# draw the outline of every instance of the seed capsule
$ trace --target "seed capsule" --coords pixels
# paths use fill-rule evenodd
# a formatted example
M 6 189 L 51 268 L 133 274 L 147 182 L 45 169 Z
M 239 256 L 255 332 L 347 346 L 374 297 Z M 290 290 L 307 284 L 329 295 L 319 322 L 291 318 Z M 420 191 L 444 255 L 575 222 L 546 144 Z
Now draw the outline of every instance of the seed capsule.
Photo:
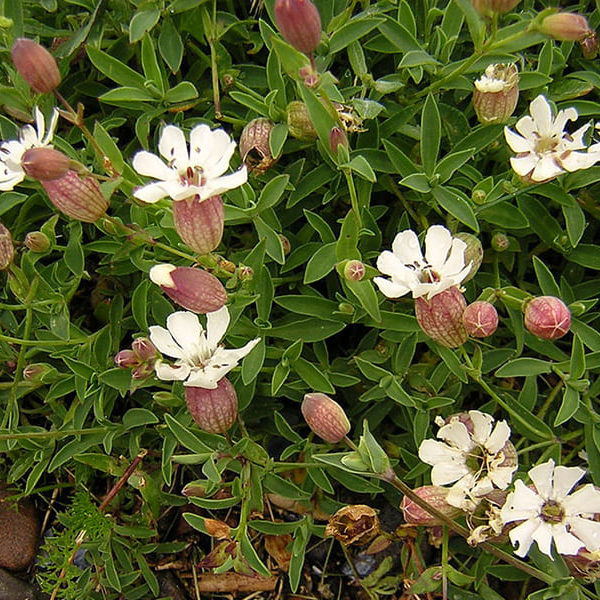
M 182 240 L 195 252 L 199 254 L 207 254 L 217 248 L 222 239 L 224 226 L 224 209 L 223 202 L 220 196 L 214 196 L 202 202 L 192 198 L 173 202 L 173 213 L 175 228 Z
M 571 314 L 569 309 L 563 301 L 558 298 L 551 296 L 537 297 L 528 302 L 525 308 L 524 323 L 526 328 L 535 335 L 543 339 L 552 340 L 558 339 L 562 337 L 569 331 L 571 322 Z
M 457 287 L 452 287 L 437 294 L 428 300 L 424 297 L 415 298 L 415 312 L 418 323 L 425 333 L 441 345 L 451 348 L 459 347 L 466 342 L 468 337 L 461 317 L 466 307 L 466 300 Z
M 257 174 L 261 174 L 268 170 L 276 161 L 271 152 L 269 140 L 271 132 L 274 127 L 274 123 L 268 119 L 264 118 L 258 118 L 249 122 L 243 129 L 240 139 L 239 148 L 242 159 L 248 167 L 248 170 Z
M 5 270 L 10 266 L 14 259 L 15 251 L 12 236 L 9 230 L 4 225 L 0 223 L 0 270 Z
M 238 412 L 238 398 L 234 387 L 225 376 L 219 382 L 216 389 L 208 389 L 189 386 L 185 386 L 185 395 L 188 409 L 194 420 L 202 430 L 212 433 L 225 433 L 235 422 Z
M 350 423 L 342 407 L 336 402 L 328 396 L 322 393 L 311 393 L 305 395 L 301 408 L 302 413 L 307 423 L 313 432 L 327 442 L 333 444 L 337 443 L 343 439 L 350 431 Z

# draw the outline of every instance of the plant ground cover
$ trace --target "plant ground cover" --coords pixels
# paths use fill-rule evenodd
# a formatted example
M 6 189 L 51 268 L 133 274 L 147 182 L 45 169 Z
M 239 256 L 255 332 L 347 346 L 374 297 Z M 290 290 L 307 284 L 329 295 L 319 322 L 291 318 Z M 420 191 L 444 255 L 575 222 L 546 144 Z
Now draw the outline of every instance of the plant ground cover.
M 598 331 L 600 143 L 594 121 L 599 120 L 598 3 L 521 0 L 263 0 L 0 0 L 0 140 L 0 571 L 0 598 L 194 600 L 207 597 L 289 598 L 594 599 L 600 595 L 600 468 L 600 335 Z

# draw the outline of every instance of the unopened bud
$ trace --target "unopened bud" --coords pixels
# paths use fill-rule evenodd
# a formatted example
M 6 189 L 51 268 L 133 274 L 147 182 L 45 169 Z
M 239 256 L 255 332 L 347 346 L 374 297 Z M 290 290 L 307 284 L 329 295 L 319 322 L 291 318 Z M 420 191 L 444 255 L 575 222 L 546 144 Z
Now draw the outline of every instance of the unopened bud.
M 422 330 L 439 344 L 451 348 L 459 347 L 466 342 L 468 337 L 462 319 L 462 315 L 466 307 L 466 300 L 457 287 L 452 287 L 437 294 L 428 300 L 424 297 L 415 298 L 415 312 L 417 320 Z
M 274 6 L 275 20 L 278 28 L 285 40 L 296 49 L 306 54 L 311 54 L 317 47 L 320 41 L 322 33 L 320 15 L 318 10 L 311 0 L 276 0 Z
M 487 67 L 483 76 L 475 82 L 475 89 L 473 95 L 473 103 L 478 119 L 482 124 L 501 123 L 506 123 L 515 110 L 519 95 L 519 78 L 517 66 L 513 64 L 492 64 Z
M 478 338 L 484 338 L 493 334 L 496 330 L 498 326 L 498 313 L 494 306 L 489 302 L 477 301 L 467 306 L 463 314 L 463 322 L 468 335 Z
M 504 14 L 510 11 L 519 4 L 520 0 L 472 0 L 472 5 L 480 16 L 491 16 L 494 14 Z
M 24 243 L 27 248 L 33 252 L 40 253 L 46 252 L 50 247 L 50 241 L 48 237 L 43 232 L 39 231 L 34 231 L 27 234 L 25 238 Z
M 141 337 L 135 339 L 132 343 L 132 349 L 135 354 L 140 361 L 143 362 L 149 361 L 157 357 L 157 350 L 153 343 L 149 339 L 145 337 Z
M 264 118 L 256 118 L 248 123 L 244 128 L 240 137 L 239 148 L 243 162 L 248 166 L 248 170 L 257 174 L 261 174 L 268 170 L 276 161 L 271 152 L 269 140 L 271 132 L 274 127 L 274 123 L 268 119 Z
M 184 308 L 196 313 L 203 314 L 218 310 L 227 302 L 227 294 L 221 282 L 213 275 L 199 268 L 187 267 L 176 267 L 170 264 L 159 264 L 150 269 L 149 276 L 152 282 L 160 286 L 167 296 Z
M 90 176 L 80 177 L 74 170 L 68 170 L 61 178 L 41 182 L 52 204 L 59 210 L 71 218 L 84 222 L 93 223 L 104 215 L 109 205 L 108 200 L 104 197 L 96 179 Z
M 11 50 L 11 57 L 16 68 L 19 73 L 35 92 L 40 93 L 47 93 L 52 91 L 60 84 L 61 78 L 60 73 L 55 58 L 43 47 L 33 40 L 26 38 L 18 38 L 14 43 Z
M 120 351 L 115 355 L 114 360 L 115 365 L 119 368 L 123 368 L 123 369 L 136 367 L 140 363 L 139 359 L 131 349 L 125 349 Z
M 185 485 L 181 492 L 183 496 L 190 497 L 203 497 L 206 495 L 206 491 L 209 486 L 209 482 L 203 482 L 198 480 L 189 483 Z
M 569 309 L 563 301 L 558 298 L 551 296 L 542 296 L 531 299 L 526 305 L 524 319 L 525 327 L 532 333 L 538 337 L 549 340 L 553 340 L 561 338 L 569 331 L 571 322 L 571 314 Z
M 355 260 L 349 260 L 344 267 L 344 276 L 346 280 L 351 281 L 358 281 L 362 280 L 364 276 L 366 271 L 365 266 L 361 261 Z
M 15 251 L 11 233 L 4 225 L 0 223 L 0 270 L 6 270 L 14 260 Z
M 507 250 L 510 246 L 510 241 L 506 234 L 498 232 L 493 235 L 491 241 L 491 247 L 497 252 L 503 252 Z
M 287 115 L 287 123 L 289 132 L 291 136 L 302 141 L 313 141 L 317 139 L 318 135 L 316 130 L 310 118 L 306 105 L 300 101 L 293 101 L 288 104 L 286 111 Z
M 336 126 L 331 129 L 329 136 L 329 142 L 330 148 L 333 154 L 337 155 L 339 146 L 347 148 L 349 147 L 348 139 L 345 133 L 340 127 Z
M 487 194 L 484 190 L 480 189 L 477 189 L 472 192 L 471 198 L 474 203 L 478 205 L 481 205 L 485 203 L 487 198 Z
M 590 27 L 587 20 L 584 16 L 573 13 L 564 13 L 561 12 L 548 16 L 543 19 L 539 28 L 541 32 L 559 41 L 582 41 L 593 32 Z
M 282 234 L 278 234 L 278 236 L 281 241 L 282 246 L 284 254 L 284 255 L 288 255 L 291 251 L 291 244 L 289 240 L 286 236 Z
M 224 226 L 224 209 L 223 202 L 220 196 L 214 196 L 203 201 L 192 198 L 173 202 L 173 214 L 175 229 L 186 245 L 199 254 L 207 254 L 217 248 L 222 239 Z
M 133 380 L 140 380 L 145 379 L 149 377 L 154 374 L 154 369 L 153 365 L 148 363 L 144 363 L 137 366 L 133 369 L 131 375 Z
M 60 178 L 68 171 L 70 162 L 68 157 L 60 151 L 47 147 L 36 147 L 28 150 L 23 154 L 21 165 L 26 174 L 32 178 L 41 181 L 52 180 Z
M 446 499 L 448 494 L 448 489 L 440 486 L 427 485 L 412 490 L 416 495 L 450 519 L 457 517 L 461 512 L 459 509 L 447 503 Z M 431 527 L 432 526 L 445 525 L 444 521 L 437 517 L 432 515 L 407 496 L 404 496 L 400 505 L 406 524 Z
M 596 32 L 592 31 L 584 39 L 579 42 L 581 47 L 583 58 L 590 60 L 596 58 L 598 54 L 599 41 Z
M 251 281 L 253 279 L 254 275 L 254 271 L 251 267 L 247 266 L 241 266 L 239 270 L 239 275 L 240 281 L 245 282 Z
M 345 302 L 341 302 L 338 306 L 338 311 L 342 313 L 350 315 L 354 313 L 355 309 L 353 305 L 349 303 Z
M 336 402 L 328 396 L 322 393 L 310 393 L 305 395 L 301 406 L 301 410 L 304 418 L 312 431 L 326 442 L 333 444 L 337 443 L 343 439 L 350 431 L 350 423 L 342 407 Z
M 463 283 L 465 283 L 472 279 L 480 268 L 483 258 L 483 248 L 479 238 L 471 234 L 465 232 L 461 232 L 453 236 L 467 244 L 464 252 L 464 265 L 472 264 L 470 270 L 466 277 L 463 279 Z
M 22 374 L 25 381 L 30 382 L 40 382 L 49 383 L 57 379 L 58 373 L 56 369 L 47 363 L 34 363 L 24 367 Z
M 189 386 L 185 386 L 185 395 L 188 409 L 194 420 L 202 430 L 212 433 L 225 433 L 235 422 L 238 412 L 238 403 L 237 396 L 234 386 L 224 376 L 218 383 L 216 389 L 208 389 Z

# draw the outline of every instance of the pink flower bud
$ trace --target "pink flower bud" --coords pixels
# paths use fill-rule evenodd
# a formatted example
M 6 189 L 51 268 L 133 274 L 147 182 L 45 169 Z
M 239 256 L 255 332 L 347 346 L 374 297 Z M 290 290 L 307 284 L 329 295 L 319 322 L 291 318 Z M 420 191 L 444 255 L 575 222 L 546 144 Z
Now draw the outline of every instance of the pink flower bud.
M 170 264 L 160 264 L 151 268 L 149 275 L 152 282 L 160 286 L 165 293 L 175 302 L 184 308 L 193 312 L 203 314 L 220 309 L 227 302 L 227 294 L 221 282 L 213 275 L 199 268 L 187 267 L 176 267 Z
M 14 246 L 11 233 L 4 225 L 0 223 L 0 270 L 6 270 L 13 261 L 15 253 Z
M 465 343 L 468 337 L 462 319 L 462 315 L 466 307 L 466 301 L 463 295 L 457 287 L 452 287 L 437 294 L 428 300 L 424 297 L 415 298 L 415 312 L 418 323 L 425 333 L 441 345 L 451 348 L 458 347 Z
M 560 12 L 544 18 L 540 26 L 540 31 L 545 34 L 559 41 L 581 41 L 593 33 L 586 18 L 581 15 L 573 13 L 562 13 Z
M 472 5 L 480 16 L 490 16 L 494 14 L 504 14 L 509 12 L 519 4 L 520 0 L 472 0 Z
M 46 252 L 50 247 L 50 241 L 48 237 L 43 232 L 39 231 L 34 231 L 27 234 L 25 238 L 24 243 L 27 248 L 33 252 L 40 253 Z
M 241 266 L 239 270 L 239 275 L 240 281 L 245 282 L 253 281 L 252 280 L 254 276 L 254 271 L 251 267 L 247 266 Z
M 238 412 L 238 404 L 237 395 L 234 387 L 225 376 L 219 381 L 216 389 L 208 389 L 189 386 L 185 387 L 185 395 L 188 409 L 194 420 L 202 430 L 212 433 L 225 433 L 236 420 Z
M 52 148 L 46 147 L 37 147 L 27 150 L 23 155 L 21 165 L 26 174 L 34 179 L 41 181 L 52 180 L 60 178 L 68 171 L 70 162 L 68 157 L 61 152 Z
M 301 410 L 304 417 L 311 430 L 325 441 L 334 444 L 342 440 L 350 431 L 350 423 L 342 407 L 336 402 L 328 396 L 322 393 L 310 393 L 305 395 L 301 406 Z
M 152 364 L 145 363 L 137 366 L 133 369 L 131 375 L 133 380 L 140 380 L 145 379 L 154 374 L 154 368 Z
M 139 359 L 131 349 L 125 349 L 120 351 L 115 355 L 114 360 L 116 366 L 123 369 L 136 367 L 140 363 Z
M 361 261 L 355 260 L 350 260 L 345 264 L 344 269 L 344 276 L 346 280 L 351 281 L 358 281 L 362 280 L 364 276 L 366 271 L 365 266 Z
M 340 127 L 336 126 L 331 129 L 329 136 L 329 142 L 330 148 L 333 154 L 337 156 L 338 147 L 341 146 L 348 148 L 349 144 L 348 139 L 345 133 Z
M 241 135 L 239 145 L 240 154 L 244 163 L 248 166 L 248 170 L 257 174 L 261 174 L 268 170 L 277 161 L 273 157 L 270 147 L 270 134 L 274 127 L 274 123 L 268 119 L 264 118 L 256 118 L 248 123 L 244 128 Z
M 149 361 L 157 357 L 157 350 L 156 348 L 149 339 L 145 337 L 137 338 L 132 342 L 132 349 L 137 358 L 142 362 Z
M 457 508 L 447 503 L 446 499 L 449 489 L 439 486 L 428 485 L 414 489 L 413 492 L 426 502 L 449 518 L 454 518 L 462 512 Z M 408 497 L 404 496 L 400 505 L 406 523 L 411 525 L 426 526 L 430 527 L 445 524 L 442 520 L 432 515 Z
M 41 182 L 52 204 L 59 210 L 71 218 L 84 222 L 93 223 L 104 215 L 109 205 L 108 201 L 103 195 L 96 179 L 89 176 L 80 177 L 74 170 L 68 170 L 61 178 Z
M 182 240 L 195 252 L 199 254 L 207 254 L 217 248 L 222 239 L 224 226 L 224 209 L 223 202 L 220 196 L 214 196 L 204 201 L 199 201 L 193 198 L 173 202 L 173 213 L 175 228 Z
M 536 336 L 543 339 L 552 340 L 558 339 L 562 337 L 569 331 L 571 322 L 571 314 L 569 309 L 563 301 L 558 298 L 551 296 L 537 297 L 528 302 L 525 308 L 524 322 L 527 329 Z
M 516 64 L 492 64 L 487 67 L 483 76 L 475 82 L 475 89 L 473 95 L 473 104 L 479 121 L 484 124 L 497 123 L 495 124 L 506 123 L 515 110 L 519 95 L 519 78 Z
M 320 41 L 322 33 L 320 15 L 316 6 L 309 0 L 276 0 L 274 5 L 275 19 L 277 26 L 285 40 L 296 49 L 306 54 L 311 54 L 317 47 Z
M 18 38 L 14 43 L 11 50 L 11 57 L 16 68 L 19 73 L 35 92 L 40 93 L 52 92 L 60 83 L 61 79 L 60 73 L 55 59 L 46 49 L 36 42 L 30 39 L 24 38 Z
M 498 326 L 498 314 L 495 308 L 491 303 L 482 301 L 476 301 L 466 307 L 462 317 L 464 325 L 468 335 L 478 338 L 484 338 L 493 334 L 496 330 Z

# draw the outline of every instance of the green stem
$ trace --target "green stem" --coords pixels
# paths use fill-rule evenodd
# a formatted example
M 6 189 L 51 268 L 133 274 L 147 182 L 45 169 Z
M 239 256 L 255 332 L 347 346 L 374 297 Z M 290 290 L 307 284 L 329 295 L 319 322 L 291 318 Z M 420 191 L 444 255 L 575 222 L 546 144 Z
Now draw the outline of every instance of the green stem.
M 552 404 L 555 398 L 559 392 L 564 386 L 564 380 L 560 380 L 549 395 L 541 408 L 537 414 L 538 418 L 542 419 Z
M 214 43 L 217 25 L 216 18 L 216 0 L 213 1 L 212 27 L 212 32 L 206 37 L 209 45 L 211 57 L 211 74 L 213 93 L 213 99 L 215 111 L 215 116 L 217 119 L 221 119 L 221 111 L 219 85 L 218 69 L 216 48 Z
M 54 340 L 32 339 L 26 339 L 16 338 L 0 334 L 0 341 L 4 341 L 13 344 L 18 344 L 22 346 L 65 346 L 88 343 L 93 340 L 93 337 L 82 338 L 78 338 L 67 340 Z
M 29 439 L 33 438 L 40 439 L 58 439 L 65 437 L 80 435 L 94 434 L 106 432 L 106 427 L 96 427 L 94 428 L 49 431 L 18 433 L 0 433 L 0 441 L 8 440 Z
M 358 198 L 352 174 L 350 169 L 344 168 L 343 170 L 346 180 L 348 188 L 351 201 L 352 208 L 356 216 L 359 228 L 362 227 L 362 222 L 360 210 L 358 202 Z

